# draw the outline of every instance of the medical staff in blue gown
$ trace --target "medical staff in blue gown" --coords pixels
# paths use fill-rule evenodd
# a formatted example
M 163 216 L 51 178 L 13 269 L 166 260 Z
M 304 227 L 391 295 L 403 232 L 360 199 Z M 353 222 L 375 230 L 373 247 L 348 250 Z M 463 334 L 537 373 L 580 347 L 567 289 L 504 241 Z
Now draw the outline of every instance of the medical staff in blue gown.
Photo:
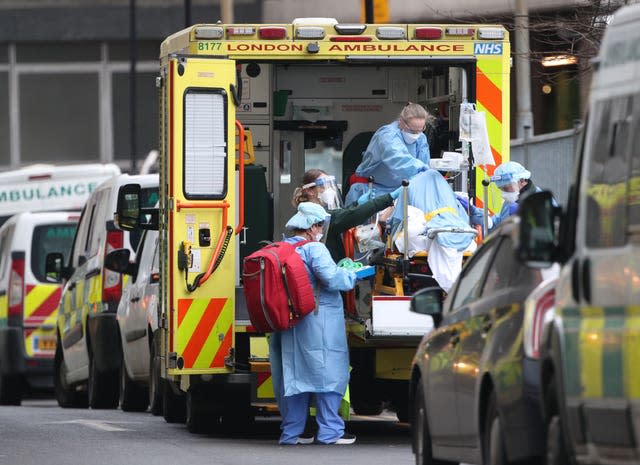
M 304 240 L 312 241 L 296 249 L 304 262 L 316 295 L 317 309 L 305 317 L 294 328 L 272 334 L 269 341 L 273 386 L 282 416 L 280 444 L 301 444 L 314 441 L 301 437 L 309 411 L 311 395 L 316 401 L 316 419 L 318 426 L 316 441 L 323 444 L 352 444 L 356 437 L 344 431 L 344 422 L 338 413 L 340 404 L 349 382 L 349 359 L 342 299 L 340 292 L 353 289 L 356 279 L 355 272 L 337 266 L 325 245 L 319 241 L 322 237 L 324 222 L 329 215 L 318 203 L 302 202 L 297 207 L 297 212 L 285 226 L 295 234 L 286 241 L 293 243 Z
M 418 173 L 429 169 L 430 151 L 424 131 L 429 114 L 420 104 L 411 103 L 404 107 L 397 121 L 381 127 L 376 131 L 363 155 L 362 161 L 355 171 L 356 176 L 366 178 L 370 176 L 374 176 L 374 192 L 378 195 L 392 192 L 400 186 L 403 179 L 410 179 Z M 357 183 L 352 185 L 345 199 L 345 206 L 354 203 L 366 192 L 368 187 L 366 183 Z

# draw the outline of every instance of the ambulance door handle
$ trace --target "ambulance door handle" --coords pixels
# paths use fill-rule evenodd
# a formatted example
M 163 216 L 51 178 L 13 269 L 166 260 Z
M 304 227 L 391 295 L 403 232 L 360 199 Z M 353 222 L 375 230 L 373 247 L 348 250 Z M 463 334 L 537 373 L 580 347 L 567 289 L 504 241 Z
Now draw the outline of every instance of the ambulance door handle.
M 71 291 L 76 287 L 76 281 L 75 281 L 71 283 L 70 283 L 68 287 L 68 290 Z
M 591 267 L 590 258 L 585 258 L 582 264 L 582 272 L 581 276 L 582 280 L 582 287 L 583 291 L 582 294 L 584 298 L 587 303 L 591 304 Z
M 132 297 L 130 300 L 131 303 L 135 303 L 139 301 L 140 301 L 140 297 Z
M 482 319 L 482 326 L 483 334 L 485 334 L 489 332 L 493 324 L 492 318 L 489 315 L 485 315 Z
M 453 330 L 450 334 L 450 336 L 449 341 L 452 346 L 456 346 L 460 341 L 460 336 L 457 330 Z

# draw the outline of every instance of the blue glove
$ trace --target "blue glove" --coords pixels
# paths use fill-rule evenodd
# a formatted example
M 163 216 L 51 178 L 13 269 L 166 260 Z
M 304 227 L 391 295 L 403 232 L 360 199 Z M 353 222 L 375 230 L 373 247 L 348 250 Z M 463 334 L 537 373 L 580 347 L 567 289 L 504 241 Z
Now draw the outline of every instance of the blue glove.
M 469 203 L 468 199 L 464 197 L 456 196 L 457 201 L 462 205 L 465 210 L 468 210 L 469 208 Z
M 394 201 L 395 200 L 400 196 L 401 192 L 402 194 L 403 187 L 400 187 L 395 190 L 391 192 L 390 191 L 390 195 Z
M 375 198 L 375 192 L 373 189 L 370 191 L 368 191 L 363 194 L 359 197 L 357 201 L 357 205 L 361 205 L 365 203 L 374 198 Z

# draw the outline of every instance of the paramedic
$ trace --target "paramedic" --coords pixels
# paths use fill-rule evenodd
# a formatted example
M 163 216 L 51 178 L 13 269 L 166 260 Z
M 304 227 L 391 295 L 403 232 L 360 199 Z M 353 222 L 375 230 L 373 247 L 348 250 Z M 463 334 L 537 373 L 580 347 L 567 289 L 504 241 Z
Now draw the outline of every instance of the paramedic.
M 424 133 L 427 121 L 430 117 L 426 110 L 419 104 L 409 103 L 402 110 L 397 120 L 380 128 L 376 131 L 363 155 L 362 161 L 356 170 L 355 176 L 366 178 L 370 176 L 374 177 L 375 192 L 379 194 L 390 192 L 400 187 L 403 179 L 409 179 L 418 173 L 429 169 L 430 152 L 426 137 Z M 364 192 L 367 184 L 357 183 L 352 185 L 345 200 L 347 206 L 355 202 Z
M 346 256 L 343 243 L 342 234 L 351 228 L 364 223 L 377 212 L 393 205 L 393 201 L 400 195 L 401 188 L 375 198 L 370 199 L 367 193 L 362 194 L 355 204 L 342 208 L 341 198 L 336 185 L 334 177 L 319 169 L 312 169 L 304 173 L 301 186 L 295 190 L 292 202 L 296 207 L 302 202 L 312 202 L 322 205 L 327 209 L 330 216 L 330 221 L 326 235 L 326 245 L 330 252 L 333 259 L 337 262 Z
M 503 204 L 499 213 L 490 217 L 490 222 L 489 229 L 492 230 L 504 220 L 515 213 L 519 206 L 519 201 L 529 194 L 541 191 L 531 180 L 531 172 L 527 170 L 519 163 L 513 161 L 509 161 L 502 164 L 497 167 L 490 179 L 494 182 L 499 189 L 503 200 Z M 472 206 L 471 219 L 472 217 L 472 224 L 482 224 L 482 209 Z
M 272 334 L 269 340 L 270 358 L 274 390 L 282 416 L 280 444 L 303 444 L 313 442 L 313 438 L 302 438 L 309 410 L 311 394 L 315 395 L 316 402 L 317 442 L 323 444 L 353 444 L 356 437 L 344 431 L 344 420 L 337 414 L 349 381 L 349 360 L 342 298 L 340 292 L 353 289 L 357 277 L 353 271 L 337 267 L 325 245 L 320 242 L 324 223 L 327 213 L 318 203 L 303 202 L 298 205 L 298 211 L 285 226 L 295 234 L 286 241 L 294 243 L 304 240 L 312 241 L 295 249 L 301 256 L 316 294 L 318 308 L 304 318 L 293 328 Z

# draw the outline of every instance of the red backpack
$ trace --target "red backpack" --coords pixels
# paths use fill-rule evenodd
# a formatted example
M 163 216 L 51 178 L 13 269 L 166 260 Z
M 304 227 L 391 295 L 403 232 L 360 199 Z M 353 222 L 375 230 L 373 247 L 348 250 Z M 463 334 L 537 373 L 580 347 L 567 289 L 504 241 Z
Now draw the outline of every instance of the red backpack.
M 301 318 L 316 309 L 316 304 L 312 286 L 304 262 L 295 249 L 310 241 L 301 241 L 295 244 L 284 242 L 278 242 L 268 245 L 244 258 L 243 263 L 243 278 L 244 294 L 251 323 L 257 330 L 263 332 L 282 331 L 290 328 L 299 322 Z

